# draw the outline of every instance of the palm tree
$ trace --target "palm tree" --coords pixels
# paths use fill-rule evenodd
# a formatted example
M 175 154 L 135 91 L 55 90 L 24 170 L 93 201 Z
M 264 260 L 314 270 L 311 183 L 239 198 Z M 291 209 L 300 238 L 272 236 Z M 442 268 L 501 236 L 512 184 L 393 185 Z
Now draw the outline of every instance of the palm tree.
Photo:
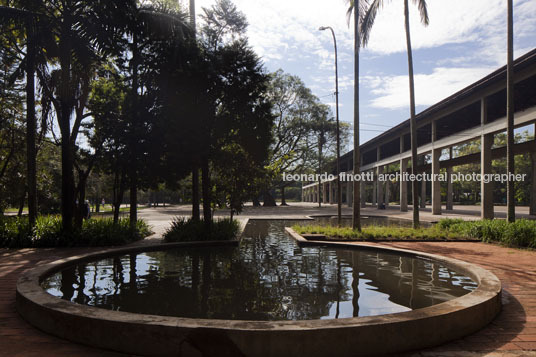
M 199 205 L 200 201 L 199 190 L 199 167 L 195 164 L 192 170 L 192 219 L 198 221 L 200 218 L 200 212 Z M 196 31 L 196 19 L 195 4 L 195 0 L 190 0 L 189 17 L 190 15 L 190 23 L 195 35 Z
M 349 6 L 347 13 L 348 22 L 350 22 L 352 12 L 354 16 L 354 125 L 354 139 L 353 162 L 353 171 L 354 175 L 360 174 L 359 121 L 359 64 L 360 36 L 359 25 L 362 19 L 362 15 L 366 12 L 368 5 L 368 0 L 360 0 L 357 7 L 355 7 L 356 11 L 354 11 L 354 4 L 355 0 L 348 0 Z M 361 231 L 360 211 L 361 205 L 360 187 L 361 183 L 354 180 L 353 185 L 353 205 L 352 228 Z
M 176 45 L 190 35 L 191 30 L 188 24 L 185 14 L 162 7 L 139 7 L 135 5 L 130 10 L 129 18 L 126 23 L 126 32 L 131 36 L 131 42 L 126 50 L 131 52 L 130 64 L 131 76 L 130 119 L 131 123 L 130 144 L 131 159 L 129 172 L 130 192 L 130 210 L 129 214 L 131 230 L 135 229 L 137 221 L 137 214 L 138 198 L 137 193 L 139 186 L 139 168 L 136 164 L 139 160 L 138 143 L 143 133 L 140 123 L 140 116 L 141 108 L 139 94 L 142 85 L 139 74 L 143 59 L 142 54 L 144 49 L 152 44 L 156 38 L 159 42 L 164 38 L 170 39 Z
M 42 64 L 37 74 L 45 97 L 54 105 L 61 134 L 62 176 L 62 215 L 63 229 L 68 233 L 72 230 L 74 207 L 74 153 L 76 149 L 76 141 L 83 115 L 78 115 L 73 124 L 71 120 L 75 109 L 82 114 L 86 103 L 82 102 L 89 88 L 84 86 L 89 80 L 89 69 L 102 52 L 103 48 L 115 42 L 110 35 L 114 30 L 113 9 L 125 8 L 116 2 L 114 4 L 76 0 L 70 1 L 41 1 L 17 1 L 12 3 L 12 8 L 2 8 L 2 17 L 16 11 L 31 13 L 33 25 L 38 21 L 39 31 L 35 31 L 35 46 L 30 46 L 29 53 L 40 47 L 46 50 L 46 56 L 51 65 Z M 32 68 L 36 62 L 28 64 L 28 91 L 32 90 Z M 35 108 L 29 97 L 29 107 Z M 123 0 L 124 5 L 133 0 Z M 33 26 L 28 26 L 30 36 Z M 29 139 L 29 148 L 34 140 Z M 33 149 L 28 153 L 33 156 Z M 29 122 L 31 128 L 36 126 Z M 102 27 L 95 26 L 102 23 Z M 30 63 L 33 58 L 28 57 Z
M 508 174 L 514 174 L 515 169 L 514 154 L 513 150 L 514 142 L 514 84 L 513 61 L 513 0 L 508 0 L 507 21 L 507 93 L 507 168 Z M 508 222 L 514 222 L 515 220 L 514 181 L 508 179 L 507 184 L 507 218 Z
M 409 19 L 409 0 L 404 0 L 404 7 L 405 29 L 407 50 L 408 62 L 409 86 L 410 92 L 410 117 L 411 149 L 412 174 L 417 174 L 417 132 L 415 114 L 415 101 L 414 82 L 413 63 Z M 385 0 L 373 0 L 367 10 L 362 19 L 361 26 L 361 37 L 363 46 L 367 45 L 372 27 L 379 9 L 384 6 Z M 417 180 L 412 182 L 413 208 L 413 228 L 419 227 L 419 214 L 418 201 L 419 197 Z M 420 15 L 421 21 L 425 27 L 429 24 L 429 20 L 426 0 L 412 0 L 415 5 L 417 5 Z

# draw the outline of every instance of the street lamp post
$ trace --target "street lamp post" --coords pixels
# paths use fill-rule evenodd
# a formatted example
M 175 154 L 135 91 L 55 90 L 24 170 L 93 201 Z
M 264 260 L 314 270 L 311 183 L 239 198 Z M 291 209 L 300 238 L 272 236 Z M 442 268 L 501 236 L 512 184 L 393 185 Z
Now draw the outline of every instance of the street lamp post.
M 340 137 L 339 114 L 339 101 L 338 78 L 338 63 L 337 46 L 336 37 L 333 29 L 329 26 L 324 26 L 319 28 L 319 31 L 330 30 L 332 34 L 334 43 L 335 59 L 335 79 L 336 89 L 335 93 L 336 99 L 336 123 L 337 127 L 336 134 L 336 146 L 337 154 L 336 165 L 336 169 L 337 177 L 336 175 L 337 185 L 337 215 L 338 225 L 341 226 L 342 195 L 340 177 Z

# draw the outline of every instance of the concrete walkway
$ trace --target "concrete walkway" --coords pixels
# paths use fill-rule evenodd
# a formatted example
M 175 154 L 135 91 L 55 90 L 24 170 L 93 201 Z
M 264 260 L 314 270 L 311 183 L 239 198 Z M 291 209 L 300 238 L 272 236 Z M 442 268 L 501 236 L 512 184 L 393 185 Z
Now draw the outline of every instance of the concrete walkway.
M 505 248 L 495 245 L 479 243 L 381 243 L 394 246 L 438 254 L 472 262 L 492 271 L 500 278 L 503 284 L 503 311 L 493 323 L 479 332 L 460 340 L 432 349 L 407 354 L 404 356 L 536 356 L 536 252 L 524 250 Z M 15 304 L 15 288 L 16 282 L 21 273 L 35 266 L 76 254 L 98 250 L 99 249 L 42 249 L 0 250 L 0 355 L 11 356 L 119 356 L 114 352 L 98 350 L 66 341 L 41 332 L 28 324 L 17 315 Z M 312 215 L 330 215 L 336 213 L 336 204 L 318 209 L 315 204 L 301 203 L 286 207 L 246 207 L 243 213 L 238 218 L 279 219 L 283 218 L 302 219 Z M 165 208 L 147 209 L 140 211 L 140 217 L 147 219 L 157 233 L 152 238 L 154 243 L 169 225 L 170 220 L 175 216 L 188 216 L 190 211 L 190 206 L 176 206 Z M 385 215 L 402 218 L 411 218 L 411 212 L 401 214 L 394 206 L 386 210 L 378 210 L 374 208 L 363 209 L 363 215 Z M 458 217 L 477 218 L 478 207 L 471 208 L 464 206 L 462 210 L 456 210 L 448 217 Z M 434 216 L 429 212 L 423 211 L 421 217 L 423 221 L 436 221 L 439 216 Z M 528 216 L 528 210 L 517 208 L 521 216 Z M 351 208 L 344 208 L 343 214 L 351 214 Z M 229 213 L 221 210 L 216 216 L 225 216 Z
M 235 218 L 240 220 L 253 219 L 306 219 L 311 216 L 322 215 L 337 215 L 337 204 L 324 204 L 319 208 L 317 203 L 309 203 L 301 202 L 299 203 L 289 203 L 289 206 L 266 207 L 254 207 L 251 205 L 245 205 L 243 212 L 239 215 L 235 215 Z M 189 217 L 191 214 L 191 205 L 178 205 L 169 207 L 147 208 L 139 211 L 139 216 L 152 224 L 155 234 L 151 238 L 159 238 L 169 226 L 171 220 L 175 217 Z M 431 208 L 420 209 L 420 220 L 428 222 L 436 222 L 443 218 L 460 218 L 468 220 L 476 220 L 480 218 L 480 206 L 454 206 L 454 210 L 450 211 L 443 211 L 443 215 L 432 215 Z M 412 208 L 410 205 L 408 212 L 400 212 L 399 206 L 392 205 L 383 211 L 369 205 L 365 208 L 361 208 L 361 215 L 366 215 L 385 216 L 402 219 L 412 220 Z M 536 219 L 536 216 L 529 216 L 529 207 L 516 207 L 516 218 Z M 496 218 L 506 219 L 506 206 L 495 206 Z M 218 210 L 215 214 L 216 217 L 229 217 L 231 213 L 227 210 Z M 352 214 L 352 208 L 342 205 L 342 214 L 349 216 Z

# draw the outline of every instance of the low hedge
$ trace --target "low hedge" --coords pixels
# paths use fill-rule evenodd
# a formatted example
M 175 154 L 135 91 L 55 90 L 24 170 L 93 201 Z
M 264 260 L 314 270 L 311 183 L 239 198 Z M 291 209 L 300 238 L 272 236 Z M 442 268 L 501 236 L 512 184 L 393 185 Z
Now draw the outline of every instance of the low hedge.
M 52 247 L 97 246 L 108 246 L 123 245 L 138 240 L 142 239 L 151 234 L 151 230 L 147 223 L 142 220 L 138 220 L 135 231 L 131 231 L 129 219 L 120 219 L 118 224 L 114 224 L 112 218 L 94 219 L 84 221 L 81 229 L 75 229 L 69 236 L 62 232 L 62 226 L 61 217 L 55 216 L 42 216 L 37 218 L 36 224 L 33 229 L 30 229 L 27 217 L 4 217 L 0 216 L 0 247 L 9 248 Z
M 532 220 L 520 219 L 512 223 L 502 220 L 488 220 L 466 221 L 459 219 L 444 219 L 429 227 L 416 229 L 404 227 L 370 226 L 363 227 L 361 232 L 356 231 L 349 227 L 339 227 L 315 225 L 296 225 L 292 228 L 300 234 L 322 234 L 332 238 L 354 240 L 394 239 L 415 240 L 454 240 L 470 240 L 477 239 L 486 242 L 495 242 L 514 247 L 536 248 L 536 221 Z
M 167 242 L 181 242 L 204 241 L 216 241 L 237 239 L 240 229 L 240 225 L 237 220 L 225 219 L 217 220 L 211 223 L 208 227 L 203 220 L 193 220 L 190 218 L 177 217 L 172 221 L 171 226 L 164 234 L 164 240 Z
M 469 221 L 446 219 L 437 223 L 444 229 L 446 229 L 454 234 L 481 240 L 485 242 L 497 242 L 508 246 L 519 247 L 536 248 L 536 221 L 524 219 L 520 219 L 510 223 L 504 220 L 487 220 Z

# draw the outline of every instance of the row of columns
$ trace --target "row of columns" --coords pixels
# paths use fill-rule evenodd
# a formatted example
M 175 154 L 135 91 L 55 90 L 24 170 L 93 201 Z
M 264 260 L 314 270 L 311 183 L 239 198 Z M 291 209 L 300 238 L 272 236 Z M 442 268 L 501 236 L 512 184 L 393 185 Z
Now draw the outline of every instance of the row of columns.
M 303 202 L 328 202 L 332 204 L 336 203 L 337 194 L 336 181 L 322 183 L 322 199 L 318 184 L 303 188 Z M 494 140 L 494 134 L 485 134 L 482 129 L 481 140 L 481 175 L 492 174 L 492 148 Z M 378 166 L 375 170 L 373 185 L 372 205 L 380 208 L 384 202 L 386 206 L 389 204 L 390 186 L 386 184 L 384 192 L 384 185 L 378 181 L 378 176 L 384 172 L 384 166 Z M 485 182 L 481 180 L 481 217 L 489 219 L 494 218 L 493 187 L 493 182 Z M 432 122 L 432 128 L 431 175 L 438 175 L 440 171 L 440 160 L 442 149 L 433 145 L 437 138 L 437 131 L 436 122 Z M 434 179 L 431 183 L 431 202 L 432 214 L 438 215 L 442 213 L 441 190 L 441 181 Z M 531 182 L 530 214 L 536 214 L 536 153 L 531 153 L 532 172 Z M 446 210 L 453 210 L 453 185 L 451 178 L 453 167 L 446 167 L 447 181 Z M 408 211 L 408 182 L 400 181 L 400 211 Z M 354 185 L 350 182 L 346 182 L 345 202 L 351 207 L 353 197 L 352 190 Z M 481 127 L 488 123 L 486 99 L 481 100 Z M 421 182 L 420 205 L 421 209 L 426 207 L 426 201 L 427 187 L 426 182 Z M 409 158 L 404 158 L 399 161 L 401 177 L 408 170 Z M 361 206 L 366 207 L 365 192 L 366 184 L 361 184 Z M 452 148 L 449 148 L 450 159 L 452 159 Z M 403 152 L 403 141 L 401 137 L 401 152 Z
M 316 184 L 303 188 L 303 195 L 302 200 L 305 202 L 319 202 L 333 204 L 337 204 L 337 190 L 336 181 L 321 182 L 321 190 L 319 190 L 319 185 Z M 378 181 L 378 176 L 384 173 L 384 168 L 381 166 L 375 169 L 373 185 L 372 205 L 381 208 L 382 204 L 389 205 L 389 200 L 391 192 L 391 186 L 387 183 L 384 188 L 383 182 Z M 433 214 L 441 214 L 441 199 L 440 182 L 436 181 L 432 183 L 432 208 Z M 400 210 L 404 212 L 408 211 L 408 181 L 400 181 Z M 453 188 L 450 176 L 452 173 L 452 167 L 447 168 L 448 175 L 446 209 L 453 210 Z M 353 186 L 352 182 L 347 182 L 342 184 L 343 192 L 343 202 L 346 202 L 351 208 L 353 199 Z M 419 203 L 421 208 L 426 208 L 426 199 L 427 191 L 426 182 L 422 182 L 420 195 L 421 199 Z M 432 164 L 432 173 L 439 174 L 439 166 L 438 162 L 441 151 L 437 150 L 434 154 L 436 165 Z M 409 159 L 402 159 L 400 162 L 400 172 L 401 176 L 408 170 Z M 366 184 L 361 184 L 360 187 L 362 200 L 361 201 L 361 207 L 366 207 L 366 201 L 365 196 Z M 536 190 L 534 194 L 536 198 Z

